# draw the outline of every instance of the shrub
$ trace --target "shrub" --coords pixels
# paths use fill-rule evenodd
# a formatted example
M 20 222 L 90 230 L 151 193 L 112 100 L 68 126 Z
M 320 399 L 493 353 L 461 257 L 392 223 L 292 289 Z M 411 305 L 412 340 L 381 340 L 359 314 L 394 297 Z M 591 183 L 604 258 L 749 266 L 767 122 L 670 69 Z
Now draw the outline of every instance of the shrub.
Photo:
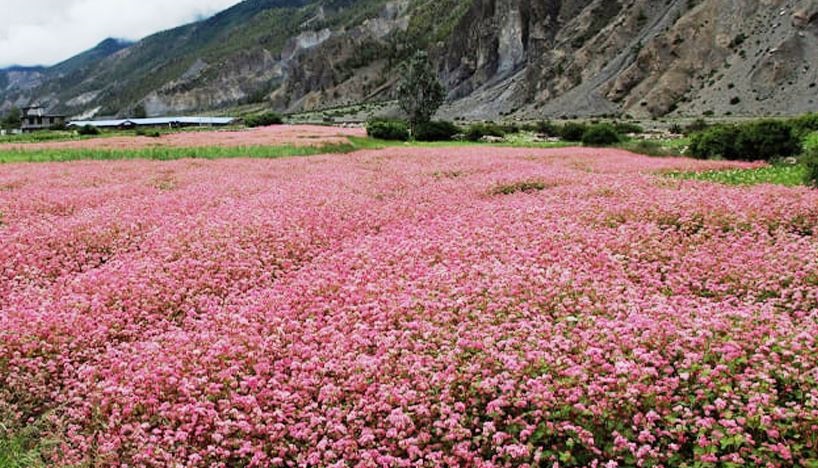
M 396 120 L 373 120 L 368 122 L 366 126 L 367 134 L 370 137 L 384 140 L 401 141 L 407 141 L 410 137 L 408 125 L 405 122 Z
M 566 141 L 577 142 L 581 141 L 584 134 L 588 127 L 588 126 L 584 124 L 578 123 L 569 122 L 569 123 L 564 124 L 560 130 L 560 138 Z
M 560 135 L 560 131 L 559 127 L 550 121 L 547 120 L 538 122 L 536 126 L 536 132 L 541 135 L 548 137 L 557 137 Z
M 488 136 L 501 138 L 505 137 L 506 133 L 504 129 L 493 123 L 484 123 L 480 124 L 472 124 L 467 130 L 465 134 L 467 140 L 472 141 L 478 141 L 484 137 Z
M 706 120 L 702 119 L 697 119 L 692 122 L 686 126 L 684 128 L 682 132 L 679 132 L 688 136 L 696 133 L 701 132 L 710 128 L 710 124 Z
M 805 149 L 805 154 L 803 159 L 803 163 L 806 168 L 806 184 L 814 188 L 818 188 L 818 132 L 814 132 L 807 137 L 804 145 Z
M 806 168 L 806 184 L 814 188 L 818 188 L 818 146 L 808 151 L 804 158 L 804 164 Z
M 0 121 L 0 128 L 11 130 L 12 129 L 18 129 L 22 124 L 22 113 L 20 109 L 16 107 L 12 107 L 6 115 Z
M 609 146 L 620 142 L 622 138 L 613 125 L 604 123 L 589 126 L 582 136 L 582 143 L 587 146 Z
M 448 121 L 431 121 L 429 122 L 417 124 L 414 130 L 414 138 L 419 141 L 451 141 L 455 135 L 461 133 L 461 129 L 456 125 Z
M 779 157 L 786 157 L 798 154 L 801 150 L 801 142 L 790 125 L 786 122 L 771 120 L 762 120 L 740 125 L 718 125 L 693 135 L 691 139 L 690 152 L 695 157 L 703 158 L 722 157 L 729 160 L 746 160 L 750 161 L 761 160 L 767 161 Z
M 273 112 L 267 112 L 267 113 L 251 116 L 246 117 L 244 120 L 247 127 L 258 127 L 274 125 L 279 125 L 283 123 L 283 119 L 281 115 Z
M 89 125 L 85 125 L 85 126 L 79 128 L 77 131 L 79 135 L 89 136 L 98 135 L 101 133 L 99 129 L 97 127 Z
M 629 122 L 617 122 L 613 124 L 617 133 L 621 135 L 632 134 L 642 134 L 646 131 L 642 126 Z
M 818 131 L 818 113 L 813 113 L 807 114 L 788 120 L 791 126 L 796 134 L 801 137 L 805 137 L 812 132 Z
M 158 138 L 161 137 L 161 133 L 157 130 L 147 130 L 142 128 L 138 128 L 135 133 L 138 136 L 142 136 L 154 138 Z
M 738 159 L 738 153 L 736 150 L 736 142 L 740 132 L 737 126 L 729 125 L 717 125 L 696 133 L 691 136 L 691 142 L 689 148 L 689 153 L 693 156 L 699 158 L 706 158 L 723 157 L 729 159 Z
M 501 128 L 505 134 L 515 134 L 520 133 L 521 129 L 523 128 L 519 125 L 514 123 L 505 123 L 498 126 Z M 494 125 L 493 123 L 490 125 Z
M 738 159 L 755 160 L 768 160 L 778 157 L 787 157 L 795 155 L 801 152 L 801 141 L 793 131 L 791 125 L 785 122 L 773 120 L 762 120 L 740 126 L 740 132 L 736 143 L 739 154 Z

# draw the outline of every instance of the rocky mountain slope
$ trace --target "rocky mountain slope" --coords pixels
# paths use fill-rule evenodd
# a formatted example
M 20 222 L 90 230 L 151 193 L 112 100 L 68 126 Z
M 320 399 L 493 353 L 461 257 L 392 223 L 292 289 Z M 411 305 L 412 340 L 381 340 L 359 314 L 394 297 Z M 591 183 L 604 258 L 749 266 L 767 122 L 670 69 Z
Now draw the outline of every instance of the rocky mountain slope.
M 392 99 L 402 61 L 417 48 L 428 49 L 449 92 L 449 102 L 440 113 L 448 117 L 489 118 L 512 116 L 527 118 L 616 114 L 643 117 L 670 115 L 769 115 L 818 111 L 818 0 L 249 0 L 206 20 L 157 34 L 131 45 L 107 44 L 63 64 L 45 69 L 0 72 L 0 108 L 37 101 L 71 114 L 125 115 L 142 106 L 150 115 L 213 110 L 254 102 L 282 111 L 295 112 Z

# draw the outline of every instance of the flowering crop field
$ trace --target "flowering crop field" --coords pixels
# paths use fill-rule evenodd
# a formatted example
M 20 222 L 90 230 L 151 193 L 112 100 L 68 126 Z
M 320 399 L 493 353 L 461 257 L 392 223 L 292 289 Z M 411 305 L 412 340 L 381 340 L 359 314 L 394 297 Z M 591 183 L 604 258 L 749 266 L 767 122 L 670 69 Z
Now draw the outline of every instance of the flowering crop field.
M 313 146 L 347 143 L 349 137 L 365 137 L 367 132 L 362 128 L 350 128 L 310 125 L 277 125 L 250 129 L 236 130 L 188 131 L 167 134 L 160 137 L 136 136 L 117 136 L 76 140 L 28 143 L 0 143 L 0 151 L 5 150 L 75 150 L 79 149 L 126 150 L 153 148 L 229 147 L 276 146 L 280 145 Z
M 657 171 L 751 167 L 739 164 L 641 157 L 617 150 L 482 148 L 395 148 L 342 155 L 272 160 L 210 160 L 85 162 L 5 165 L 0 174 L 0 430 L 8 439 L 36 425 L 49 444 L 39 450 L 51 466 L 552 466 L 818 466 L 818 191 L 774 186 L 735 187 L 662 177 Z

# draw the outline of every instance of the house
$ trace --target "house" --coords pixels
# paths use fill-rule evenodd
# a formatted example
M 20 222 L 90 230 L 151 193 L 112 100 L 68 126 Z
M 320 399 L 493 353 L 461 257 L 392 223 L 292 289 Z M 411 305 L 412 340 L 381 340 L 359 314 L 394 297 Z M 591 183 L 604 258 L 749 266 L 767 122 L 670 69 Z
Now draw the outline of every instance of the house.
M 57 128 L 65 127 L 66 115 L 53 114 L 47 113 L 43 107 L 39 106 L 30 106 L 22 109 L 22 124 L 21 128 L 23 132 L 27 132 Z

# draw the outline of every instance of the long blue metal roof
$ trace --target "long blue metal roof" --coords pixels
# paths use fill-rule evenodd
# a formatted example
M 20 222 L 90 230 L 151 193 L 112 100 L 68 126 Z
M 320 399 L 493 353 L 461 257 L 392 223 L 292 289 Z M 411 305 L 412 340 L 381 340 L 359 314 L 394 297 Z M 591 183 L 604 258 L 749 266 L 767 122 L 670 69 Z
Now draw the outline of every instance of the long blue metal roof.
M 131 125 L 136 126 L 149 126 L 178 124 L 199 125 L 227 125 L 232 123 L 237 119 L 229 117 L 166 117 L 105 120 L 71 121 L 67 125 L 81 127 L 85 126 L 104 127 L 118 127 Z

